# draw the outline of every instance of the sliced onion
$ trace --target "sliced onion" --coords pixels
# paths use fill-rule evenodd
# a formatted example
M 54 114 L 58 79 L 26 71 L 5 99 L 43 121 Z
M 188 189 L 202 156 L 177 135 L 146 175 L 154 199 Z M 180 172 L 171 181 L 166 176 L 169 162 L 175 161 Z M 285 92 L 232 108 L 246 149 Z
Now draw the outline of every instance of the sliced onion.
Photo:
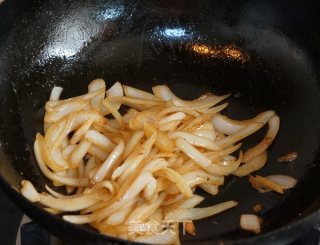
M 123 196 L 115 202 L 109 206 L 93 213 L 94 217 L 99 221 L 100 221 L 108 217 L 116 211 L 123 207 L 125 205 L 131 200 L 137 196 L 143 189 L 145 186 L 150 180 L 152 176 L 149 172 L 144 172 L 138 176 L 129 188 L 128 188 Z
M 211 164 L 211 160 L 209 159 L 203 154 L 190 144 L 186 141 L 180 138 L 179 137 L 176 141 L 176 146 L 187 155 L 197 163 L 201 167 L 204 169 L 208 168 Z
M 83 158 L 87 153 L 89 149 L 91 146 L 91 142 L 86 140 L 82 140 L 77 146 L 70 156 L 70 160 L 71 164 L 76 165 L 78 165 Z
M 204 200 L 204 199 L 205 198 L 199 195 L 194 194 L 192 197 L 184 201 L 178 206 L 177 205 L 176 209 L 184 209 L 193 208 L 199 204 Z
M 155 192 L 157 184 L 157 181 L 153 176 L 145 187 L 143 191 L 143 194 L 142 195 L 145 200 L 150 201 L 152 198 Z
M 238 203 L 234 201 L 228 201 L 219 204 L 204 208 L 200 208 L 182 209 L 178 209 L 171 211 L 165 215 L 166 219 L 171 220 L 181 221 L 182 220 L 196 220 L 212 216 L 222 212 L 236 206 Z
M 174 139 L 179 137 L 185 140 L 189 143 L 196 146 L 204 148 L 209 150 L 216 151 L 222 150 L 222 148 L 218 145 L 204 137 L 199 136 L 184 132 L 178 131 L 176 131 L 170 134 L 170 136 Z
M 110 154 L 106 160 L 104 161 L 91 181 L 94 183 L 96 183 L 102 181 L 105 177 L 108 178 L 111 176 L 111 170 L 116 167 L 116 165 L 121 157 L 122 154 L 124 149 L 124 142 L 121 140 L 120 142 L 114 149 Z
M 192 188 L 200 184 L 204 184 L 205 183 L 215 185 L 222 185 L 224 181 L 224 177 L 220 176 L 216 176 L 210 175 L 204 171 L 202 170 L 198 170 L 196 171 L 188 172 L 182 175 L 185 180 L 191 188 Z
M 62 104 L 55 107 L 50 111 L 46 112 L 46 114 L 44 118 L 44 122 L 49 123 L 56 122 L 64 117 L 70 113 L 82 110 L 85 105 L 85 101 L 81 99 L 76 99 L 78 100 L 74 100 L 71 102 Z
M 286 175 L 270 175 L 265 177 L 267 178 L 267 179 L 281 186 L 282 190 L 283 188 L 284 190 L 293 188 L 297 183 L 297 180 L 294 178 L 290 176 Z
M 178 120 L 183 120 L 186 116 L 186 114 L 182 112 L 177 112 L 175 113 L 170 115 L 160 120 L 158 124 L 160 125 L 158 126 L 160 126 L 171 121 Z
M 117 211 L 109 217 L 103 222 L 110 225 L 119 225 L 123 223 L 131 212 L 134 210 L 136 202 L 137 202 L 137 198 L 136 198 L 126 204 L 122 209 L 121 209 Z
M 33 202 L 39 202 L 40 200 L 40 196 L 39 194 L 34 187 L 30 181 L 23 180 L 21 183 L 22 187 L 20 191 L 22 195 L 30 201 Z
M 48 100 L 53 101 L 59 100 L 61 94 L 63 90 L 63 88 L 61 87 L 55 87 L 57 86 L 53 87 L 53 88 L 50 95 L 50 99 Z
M 267 133 L 263 140 L 260 143 L 253 147 L 247 150 L 244 155 L 244 162 L 247 162 L 254 158 L 260 154 L 268 148 L 272 143 L 276 136 L 280 126 L 280 120 L 278 116 L 276 115 L 274 115 L 268 122 L 269 128 Z
M 131 87 L 132 86 L 123 85 L 124 94 L 127 96 L 132 97 L 144 99 L 157 100 L 159 100 L 159 98 L 150 93 Z
M 147 235 L 139 236 L 134 239 L 134 241 L 138 243 L 153 244 L 165 245 L 166 244 L 178 244 L 177 241 L 178 238 L 177 237 L 176 233 L 168 231 L 169 230 L 165 230 L 159 234 Z
M 239 167 L 233 174 L 237 176 L 243 176 L 248 175 L 262 168 L 265 164 L 267 160 L 267 153 L 268 152 L 264 151 L 262 153 L 244 164 Z
M 147 203 L 136 207 L 126 220 L 127 225 L 128 224 L 133 221 L 140 221 L 144 222 L 147 218 L 159 208 L 161 204 L 165 199 L 166 198 L 166 194 L 165 193 L 161 193 L 157 198 L 156 200 L 150 203 Z
M 173 170 L 169 168 L 163 168 L 156 172 L 156 175 L 167 179 L 174 183 L 181 192 L 186 198 L 190 198 L 193 194 L 192 191 L 189 186 L 180 174 Z
M 245 230 L 251 231 L 255 233 L 260 233 L 261 231 L 260 223 L 260 219 L 257 215 L 247 214 L 242 214 L 240 217 L 240 227 Z
M 217 185 L 207 184 L 200 184 L 199 187 L 206 192 L 212 195 L 217 195 L 219 191 L 219 190 Z
M 91 142 L 96 145 L 103 150 L 109 152 L 115 147 L 115 144 L 106 136 L 94 130 L 89 129 L 85 134 L 85 138 Z
M 231 145 L 250 135 L 255 132 L 259 130 L 265 124 L 258 122 L 260 123 L 251 123 L 247 126 L 243 128 L 235 133 L 215 142 L 217 144 L 222 147 L 226 147 Z

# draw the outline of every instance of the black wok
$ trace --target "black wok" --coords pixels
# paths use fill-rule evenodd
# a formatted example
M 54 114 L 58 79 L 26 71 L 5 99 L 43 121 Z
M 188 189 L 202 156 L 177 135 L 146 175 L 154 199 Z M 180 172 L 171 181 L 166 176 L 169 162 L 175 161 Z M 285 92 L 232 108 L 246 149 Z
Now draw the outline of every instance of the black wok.
M 86 227 L 73 225 L 63 221 L 59 216 L 52 216 L 22 197 L 17 190 L 22 179 L 31 180 L 40 191 L 48 181 L 41 173 L 35 161 L 33 150 L 33 143 L 36 132 L 42 132 L 43 107 L 52 87 L 56 85 L 64 87 L 63 98 L 85 93 L 88 82 L 97 77 L 104 78 L 109 85 L 118 80 L 148 91 L 154 84 L 168 83 L 181 98 L 193 98 L 209 91 L 219 94 L 232 93 L 229 107 L 224 113 L 237 119 L 249 118 L 264 110 L 275 109 L 281 118 L 280 133 L 268 153 L 268 165 L 258 172 L 262 175 L 275 174 L 286 174 L 298 178 L 298 186 L 281 196 L 274 193 L 260 194 L 251 188 L 246 178 L 228 177 L 227 182 L 217 197 L 208 197 L 203 206 L 231 199 L 239 201 L 239 206 L 228 212 L 196 222 L 197 236 L 181 236 L 184 243 L 210 244 L 249 243 L 282 243 L 290 241 L 320 221 L 320 164 L 319 160 L 320 126 L 320 34 L 318 13 L 319 9 L 315 1 L 180 1 L 127 1 L 123 0 L 105 1 L 41 1 L 5 0 L 0 7 L 0 185 L 14 202 L 28 215 L 58 237 L 73 243 L 94 243 L 99 244 L 122 241 L 101 235 Z M 250 208 L 257 203 L 263 204 L 262 217 L 264 221 L 261 235 L 254 235 L 239 229 L 239 214 L 252 212 Z M 276 158 L 291 151 L 297 151 L 300 157 L 292 164 L 277 163 Z M 204 54 L 195 50 L 194 45 L 204 45 L 214 48 L 218 53 Z M 235 49 L 244 55 L 236 58 L 227 52 L 220 51 L 227 46 Z M 248 141 L 247 146 L 261 139 L 264 132 Z

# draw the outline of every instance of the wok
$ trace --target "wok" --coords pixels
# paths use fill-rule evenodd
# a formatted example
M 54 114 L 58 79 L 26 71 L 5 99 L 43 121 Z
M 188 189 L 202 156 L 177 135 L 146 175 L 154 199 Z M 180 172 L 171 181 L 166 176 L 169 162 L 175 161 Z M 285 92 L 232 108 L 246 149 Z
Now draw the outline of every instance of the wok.
M 298 186 L 282 195 L 271 193 L 260 194 L 251 188 L 246 177 L 240 178 L 229 176 L 219 195 L 214 197 L 207 197 L 204 206 L 232 199 L 239 202 L 239 206 L 225 213 L 195 222 L 197 233 L 196 237 L 182 236 L 183 243 L 210 244 L 270 243 L 274 244 L 288 242 L 307 230 L 320 221 L 320 164 L 319 160 L 320 126 L 320 62 L 320 34 L 318 12 L 319 8 L 316 1 L 253 1 L 249 0 L 237 1 L 183 1 L 179 0 L 135 1 L 118 0 L 74 1 L 5 0 L 0 6 L 0 166 L 0 185 L 11 199 L 28 215 L 58 237 L 71 243 L 102 244 L 110 242 L 119 243 L 124 241 L 101 235 L 87 227 L 73 225 L 64 221 L 58 216 L 50 215 L 20 195 L 18 191 L 22 179 L 31 180 L 39 190 L 44 190 L 44 185 L 49 182 L 41 173 L 35 161 L 33 150 L 33 143 L 36 132 L 42 132 L 44 105 L 54 85 L 64 87 L 63 98 L 85 93 L 88 82 L 99 77 L 104 78 L 108 86 L 117 81 L 147 90 L 156 84 L 167 83 L 181 98 L 190 99 L 209 91 L 217 94 L 232 93 L 229 107 L 224 113 L 233 118 L 240 119 L 251 117 L 264 110 L 274 109 L 281 117 L 281 127 L 277 138 L 268 152 L 268 164 L 257 173 L 262 175 L 275 174 L 286 174 L 298 179 Z M 251 213 L 252 206 L 261 202 L 263 209 L 261 216 L 264 220 L 261 234 L 255 235 L 239 229 L 239 216 L 243 213 Z M 293 163 L 277 163 L 277 157 L 296 150 L 300 157 Z M 264 132 L 249 139 L 247 146 L 260 140 Z

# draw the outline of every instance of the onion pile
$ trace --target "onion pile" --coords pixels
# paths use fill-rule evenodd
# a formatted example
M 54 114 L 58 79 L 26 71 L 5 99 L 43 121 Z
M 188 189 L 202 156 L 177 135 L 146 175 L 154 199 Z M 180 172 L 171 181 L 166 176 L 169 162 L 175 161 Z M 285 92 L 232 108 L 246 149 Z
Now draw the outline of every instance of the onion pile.
M 206 94 L 192 101 L 186 101 L 179 98 L 164 84 L 152 88 L 153 94 L 117 82 L 107 90 L 105 83 L 102 79 L 96 79 L 90 83 L 86 94 L 68 99 L 59 100 L 62 88 L 57 87 L 53 88 L 50 99 L 45 105 L 44 134 L 37 133 L 34 145 L 34 152 L 39 166 L 44 175 L 52 181 L 53 186 L 65 188 L 67 194 L 61 194 L 51 187 L 46 186 L 47 193 L 39 193 L 29 181 L 23 180 L 21 193 L 32 202 L 40 202 L 47 211 L 56 214 L 61 214 L 64 220 L 77 224 L 88 224 L 104 234 L 139 242 L 165 244 L 179 244 L 179 231 L 177 223 L 184 223 L 187 232 L 194 235 L 196 231 L 192 221 L 214 215 L 236 206 L 238 202 L 231 200 L 204 208 L 195 207 L 205 199 L 194 192 L 199 188 L 212 195 L 218 194 L 219 186 L 223 185 L 225 176 L 232 174 L 239 176 L 245 176 L 263 167 L 267 160 L 267 149 L 277 135 L 280 121 L 274 111 L 266 111 L 249 120 L 235 121 L 219 113 L 229 104 L 221 103 L 228 95 L 221 96 Z M 260 143 L 242 153 L 240 141 L 259 130 L 267 124 L 269 128 L 265 137 Z M 120 113 L 121 106 L 126 113 Z

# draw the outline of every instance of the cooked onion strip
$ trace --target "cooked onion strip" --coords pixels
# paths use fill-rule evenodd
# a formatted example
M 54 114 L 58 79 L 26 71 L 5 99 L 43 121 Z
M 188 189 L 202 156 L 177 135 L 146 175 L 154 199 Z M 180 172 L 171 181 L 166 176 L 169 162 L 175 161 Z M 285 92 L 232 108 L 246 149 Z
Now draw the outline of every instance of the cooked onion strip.
M 262 141 L 260 143 L 253 147 L 247 150 L 244 155 L 244 162 L 247 162 L 259 155 L 269 147 L 272 143 L 276 136 L 280 126 L 280 121 L 279 117 L 275 115 L 268 121 L 269 129 L 266 135 Z
M 204 218 L 215 215 L 233 207 L 237 206 L 238 203 L 234 201 L 228 201 L 219 204 L 204 208 L 198 208 L 182 209 L 178 209 L 171 211 L 170 212 L 166 214 L 166 219 L 171 220 L 196 220 Z
M 197 163 L 201 167 L 204 169 L 208 168 L 211 164 L 211 160 L 208 158 L 194 147 L 186 141 L 180 138 L 179 137 L 176 141 L 176 146 L 187 155 Z
M 268 152 L 264 151 L 262 153 L 244 164 L 239 167 L 233 174 L 237 176 L 245 176 L 250 174 L 260 169 L 264 166 L 267 161 L 267 153 Z
M 124 149 L 124 142 L 121 140 L 120 142 L 114 149 L 110 154 L 106 160 L 104 161 L 95 175 L 92 179 L 91 181 L 94 183 L 95 183 L 102 181 L 106 176 L 107 178 L 111 176 L 111 170 L 116 167 L 115 165 L 119 160 Z
M 171 135 L 170 135 L 173 139 L 177 138 L 181 138 L 185 140 L 189 143 L 195 146 L 201 147 L 209 150 L 216 151 L 222 150 L 222 148 L 218 145 L 204 137 L 194 135 L 189 133 L 178 131 L 171 133 Z
M 63 88 L 61 87 L 55 87 L 57 86 L 53 87 L 52 91 L 51 92 L 49 100 L 52 101 L 60 100 L 59 99 L 61 94 L 63 90 Z
M 192 197 L 193 194 L 192 191 L 186 182 L 180 174 L 173 170 L 169 168 L 163 168 L 156 172 L 156 175 L 167 179 L 176 184 L 177 187 L 186 198 L 188 198 Z
M 255 233 L 259 233 L 261 232 L 260 221 L 259 217 L 255 215 L 249 214 L 242 214 L 240 217 L 240 227 L 245 230 L 251 231 Z
M 281 186 L 282 189 L 284 190 L 293 188 L 297 183 L 297 180 L 294 178 L 290 176 L 284 175 L 270 175 L 265 178 Z

